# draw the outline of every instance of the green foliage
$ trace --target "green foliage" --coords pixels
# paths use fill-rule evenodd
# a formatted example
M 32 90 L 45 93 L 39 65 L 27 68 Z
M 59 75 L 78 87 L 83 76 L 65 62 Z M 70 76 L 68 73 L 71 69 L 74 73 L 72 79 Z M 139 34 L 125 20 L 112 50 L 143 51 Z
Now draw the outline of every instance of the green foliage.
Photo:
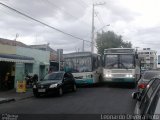
M 123 41 L 122 36 L 120 35 L 115 34 L 113 31 L 109 31 L 107 32 L 97 33 L 96 45 L 98 50 L 99 55 L 100 54 L 103 54 L 104 53 L 104 49 L 113 48 L 118 48 L 122 47 L 125 48 L 130 48 L 132 47 L 132 43 L 131 42 L 127 42 Z

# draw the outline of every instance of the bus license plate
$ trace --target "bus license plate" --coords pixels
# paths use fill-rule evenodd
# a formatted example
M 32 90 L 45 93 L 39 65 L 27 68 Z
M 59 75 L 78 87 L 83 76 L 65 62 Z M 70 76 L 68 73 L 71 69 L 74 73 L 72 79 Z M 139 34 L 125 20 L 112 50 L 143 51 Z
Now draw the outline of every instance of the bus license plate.
M 45 92 L 47 90 L 43 89 L 38 89 L 38 92 Z

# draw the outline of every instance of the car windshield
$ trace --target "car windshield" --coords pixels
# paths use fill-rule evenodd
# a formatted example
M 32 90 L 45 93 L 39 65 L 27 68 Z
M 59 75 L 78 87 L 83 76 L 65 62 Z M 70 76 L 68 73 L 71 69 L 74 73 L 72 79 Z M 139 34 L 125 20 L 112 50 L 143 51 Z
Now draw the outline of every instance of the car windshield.
M 107 68 L 111 68 L 109 69 L 114 68 L 122 68 L 129 69 L 134 67 L 134 56 L 132 55 L 127 55 L 121 54 L 123 55 L 106 55 L 105 58 L 105 67 Z
M 63 77 L 63 73 L 53 73 L 46 75 L 43 80 L 61 80 Z
M 157 71 L 153 72 L 145 72 L 142 77 L 142 79 L 149 80 L 158 75 L 159 75 L 159 72 L 155 72 Z

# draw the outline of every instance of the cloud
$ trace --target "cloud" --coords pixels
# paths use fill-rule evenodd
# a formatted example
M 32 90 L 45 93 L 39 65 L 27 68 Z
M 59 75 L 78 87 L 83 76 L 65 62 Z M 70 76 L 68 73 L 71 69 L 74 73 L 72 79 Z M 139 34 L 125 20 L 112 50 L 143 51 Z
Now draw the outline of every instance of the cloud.
M 97 30 L 103 27 L 108 24 L 110 24 L 110 26 L 104 28 L 103 30 L 113 30 L 118 34 L 122 35 L 125 41 L 131 41 L 134 46 L 146 47 L 148 46 L 154 48 L 158 50 L 159 36 L 160 28 L 158 27 L 160 24 L 159 22 L 160 20 L 158 1 L 156 0 L 154 2 L 150 0 L 135 0 L 131 2 L 130 0 L 105 0 L 106 4 L 102 6 L 96 6 L 95 9 L 98 15 L 99 19 L 95 16 L 95 29 Z M 47 0 L 35 0 L 31 1 L 25 0 L 0 0 L 2 2 L 41 21 L 45 23 L 61 30 L 68 33 L 86 40 L 91 41 L 92 12 L 92 0 L 85 1 L 83 0 Z M 27 44 L 44 44 L 49 43 L 54 49 L 63 48 L 64 52 L 68 52 L 73 51 L 82 50 L 83 41 L 70 37 L 38 23 L 5 8 L 0 5 L 0 28 L 0 37 L 10 39 L 14 39 L 16 34 L 19 34 L 18 40 L 23 42 Z M 85 42 L 85 50 L 89 51 L 91 47 L 90 48 L 90 43 Z M 94 1 L 94 3 L 99 3 L 99 1 Z M 101 21 L 99 20 L 101 17 Z

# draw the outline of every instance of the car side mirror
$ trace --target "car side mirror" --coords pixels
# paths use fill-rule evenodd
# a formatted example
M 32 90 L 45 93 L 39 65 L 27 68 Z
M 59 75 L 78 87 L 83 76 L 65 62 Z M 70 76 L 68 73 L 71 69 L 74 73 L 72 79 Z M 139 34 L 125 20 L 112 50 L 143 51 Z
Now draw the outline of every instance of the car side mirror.
M 132 98 L 139 101 L 141 100 L 141 93 L 139 92 L 133 92 L 132 94 Z

